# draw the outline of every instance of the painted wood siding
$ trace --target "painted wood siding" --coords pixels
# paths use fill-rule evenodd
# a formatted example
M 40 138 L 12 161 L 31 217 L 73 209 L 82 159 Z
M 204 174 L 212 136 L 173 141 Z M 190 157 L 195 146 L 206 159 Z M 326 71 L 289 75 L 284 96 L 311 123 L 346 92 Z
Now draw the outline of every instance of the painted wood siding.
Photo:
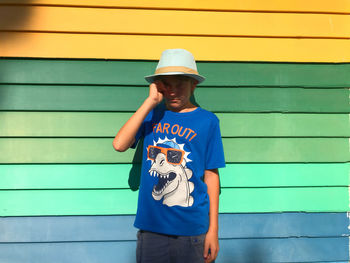
M 0 262 L 130 262 L 135 262 L 136 230 L 132 225 L 136 208 L 140 164 L 137 150 L 119 154 L 112 149 L 112 141 L 116 132 L 142 102 L 147 94 L 147 86 L 142 76 L 152 74 L 161 51 L 166 48 L 181 47 L 191 50 L 197 59 L 199 71 L 208 79 L 196 89 L 193 101 L 219 116 L 227 163 L 227 167 L 220 170 L 221 183 L 220 208 L 220 252 L 217 262 L 349 262 L 349 186 L 350 88 L 349 2 L 344 0 L 333 2 L 321 1 L 214 1 L 137 1 L 0 0 Z
M 63 7 L 61 2 L 49 1 L 33 1 L 41 5 L 29 4 L 23 6 L 24 1 L 1 1 L 0 18 L 1 16 L 0 29 L 3 41 L 0 42 L 0 56 L 19 57 L 103 58 L 118 59 L 158 59 L 160 51 L 168 48 L 181 46 L 193 52 L 197 60 L 224 61 L 261 61 L 320 62 L 350 62 L 350 56 L 350 24 L 348 2 L 338 0 L 340 6 L 344 6 L 343 13 L 310 13 L 313 11 L 289 11 L 277 12 L 273 9 L 260 12 L 261 5 L 256 1 L 251 2 L 252 7 L 247 10 L 225 11 L 219 10 L 182 10 L 183 3 L 178 4 L 179 8 L 154 8 L 144 5 L 140 8 L 127 6 L 106 7 L 100 2 L 98 7 L 86 6 L 82 3 Z M 318 2 L 307 5 L 304 10 L 317 9 Z M 202 5 L 199 1 L 193 3 L 192 8 L 197 9 L 195 4 Z M 222 2 L 221 7 L 230 6 Z M 290 8 L 289 4 L 285 4 L 285 9 Z M 23 5 L 15 5 L 19 2 Z M 267 10 L 270 4 L 266 4 Z M 324 4 L 323 8 L 329 5 Z

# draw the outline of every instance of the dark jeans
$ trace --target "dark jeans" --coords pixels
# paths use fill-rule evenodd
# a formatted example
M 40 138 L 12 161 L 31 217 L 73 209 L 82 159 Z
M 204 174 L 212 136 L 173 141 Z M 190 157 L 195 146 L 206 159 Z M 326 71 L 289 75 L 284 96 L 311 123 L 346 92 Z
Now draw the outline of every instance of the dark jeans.
M 137 234 L 137 249 L 136 253 L 137 263 L 204 263 L 203 251 L 204 253 L 204 244 L 205 234 L 197 236 L 176 236 L 160 234 L 146 231 L 139 230 Z

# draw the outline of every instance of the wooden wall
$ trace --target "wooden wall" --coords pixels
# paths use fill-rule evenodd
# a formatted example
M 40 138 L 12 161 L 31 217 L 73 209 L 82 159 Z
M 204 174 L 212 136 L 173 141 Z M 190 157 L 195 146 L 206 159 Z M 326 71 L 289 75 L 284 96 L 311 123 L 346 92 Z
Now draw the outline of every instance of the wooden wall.
M 186 48 L 196 56 L 200 73 L 208 78 L 195 92 L 195 100 L 200 106 L 216 113 L 220 120 L 227 166 L 220 170 L 221 183 L 220 210 L 220 252 L 217 262 L 349 262 L 349 212 L 350 110 L 349 92 L 350 80 L 350 4 L 347 0 L 325 1 L 198 1 L 184 1 L 30 0 L 0 0 L 0 262 L 97 262 L 135 262 L 136 232 L 132 225 L 136 209 L 139 165 L 136 151 L 117 153 L 112 149 L 112 141 L 117 131 L 147 96 L 147 85 L 142 76 L 152 74 L 162 50 L 169 48 Z

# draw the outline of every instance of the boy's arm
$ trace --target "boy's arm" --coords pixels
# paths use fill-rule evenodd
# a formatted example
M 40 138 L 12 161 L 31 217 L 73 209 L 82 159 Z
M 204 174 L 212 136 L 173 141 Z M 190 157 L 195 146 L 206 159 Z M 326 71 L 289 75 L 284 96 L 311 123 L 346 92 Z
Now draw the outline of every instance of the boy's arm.
M 150 85 L 149 95 L 144 102 L 128 121 L 124 124 L 115 137 L 113 141 L 113 146 L 116 151 L 122 152 L 127 150 L 134 143 L 136 134 L 140 127 L 143 121 L 152 109 L 158 105 L 163 99 L 164 85 L 159 81 Z
M 218 235 L 218 218 L 219 196 L 219 178 L 218 169 L 214 169 L 210 170 L 205 170 L 204 181 L 207 185 L 207 190 L 209 197 L 210 202 L 209 215 L 209 227 L 208 231 L 206 235 L 204 247 L 204 257 L 206 263 L 213 261 L 217 256 L 219 250 Z M 210 254 L 208 253 L 210 248 Z

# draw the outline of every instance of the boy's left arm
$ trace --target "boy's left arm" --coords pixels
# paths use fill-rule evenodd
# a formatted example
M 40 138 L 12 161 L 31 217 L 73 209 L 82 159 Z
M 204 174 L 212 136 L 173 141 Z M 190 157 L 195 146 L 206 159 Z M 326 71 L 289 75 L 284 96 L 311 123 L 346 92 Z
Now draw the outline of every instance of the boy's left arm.
M 211 170 L 205 170 L 204 181 L 207 185 L 208 193 L 210 202 L 209 215 L 209 227 L 208 231 L 206 235 L 204 246 L 204 257 L 206 263 L 210 262 L 216 259 L 219 250 L 218 235 L 218 217 L 219 195 L 219 178 L 218 169 L 213 169 Z M 208 253 L 210 249 L 210 254 Z

